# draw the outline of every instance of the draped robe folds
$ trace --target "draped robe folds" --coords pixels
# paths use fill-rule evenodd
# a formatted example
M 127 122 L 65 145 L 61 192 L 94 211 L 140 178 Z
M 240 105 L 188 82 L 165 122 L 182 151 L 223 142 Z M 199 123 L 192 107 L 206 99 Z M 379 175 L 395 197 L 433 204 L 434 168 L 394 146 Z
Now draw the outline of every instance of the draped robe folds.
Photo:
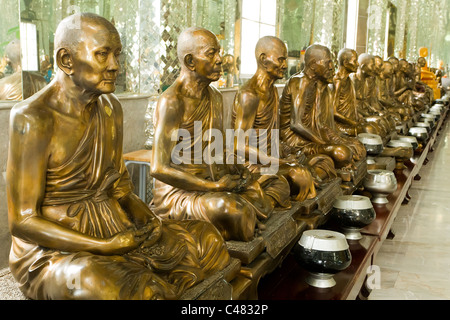
M 301 150 L 308 155 L 320 153 L 321 145 L 304 138 L 292 130 L 290 126 L 290 110 L 291 103 L 293 108 L 304 109 L 301 120 L 304 126 L 323 140 L 327 144 L 343 144 L 348 146 L 352 151 L 357 159 L 362 159 L 367 155 L 364 147 L 356 138 L 350 137 L 345 137 L 338 132 L 335 125 L 334 114 L 334 108 L 331 88 L 327 85 L 311 79 L 303 73 L 298 76 L 299 80 L 299 89 L 297 93 L 290 92 L 290 86 L 286 86 L 282 96 L 281 120 L 283 125 L 281 132 L 282 140 L 290 146 Z
M 223 241 L 218 232 L 212 225 L 195 221 L 174 222 L 170 221 L 163 221 L 161 235 L 154 245 L 147 247 L 140 247 L 125 254 L 107 256 L 85 252 L 64 252 L 43 247 L 31 242 L 13 236 L 10 257 L 10 269 L 25 295 L 33 299 L 176 299 L 187 289 L 228 264 L 229 256 Z M 88 127 L 75 152 L 63 165 L 47 169 L 45 195 L 41 208 L 41 213 L 43 217 L 67 228 L 98 239 L 105 239 L 135 226 L 117 201 L 133 191 L 133 187 L 122 157 L 122 137 L 117 135 L 122 131 L 115 122 L 115 108 L 121 107 L 111 102 L 113 95 L 104 95 L 99 97 Z
M 224 203 L 232 204 L 231 207 L 245 207 L 253 213 L 249 215 L 249 221 L 242 224 L 256 226 L 255 216 L 261 220 L 268 218 L 273 210 L 273 206 L 265 189 L 270 185 L 271 180 L 278 178 L 273 174 L 270 179 L 266 179 L 262 185 L 256 180 L 242 192 L 209 192 L 194 191 L 178 188 L 158 180 L 155 181 L 154 196 L 155 213 L 165 219 L 174 219 L 178 220 L 189 219 L 211 221 L 211 214 L 208 210 L 208 202 L 210 198 L 222 199 Z M 213 141 L 202 139 L 207 129 L 216 129 L 223 133 L 223 105 L 221 93 L 213 87 L 209 85 L 207 94 L 203 96 L 202 100 L 186 121 L 180 125 L 180 129 L 188 130 L 191 139 L 184 151 L 190 150 L 191 163 L 170 164 L 179 169 L 207 180 L 218 181 L 224 174 L 234 174 L 233 164 L 227 164 L 227 160 L 223 158 L 223 163 L 215 163 L 208 164 L 203 160 L 196 164 L 194 152 L 196 143 L 201 144 L 201 153 L 211 146 Z M 202 127 L 201 134 L 195 134 L 194 127 L 197 121 L 201 121 Z M 222 235 L 228 241 L 228 231 L 224 229 Z M 216 224 L 219 230 L 225 227 Z M 222 215 L 228 215 L 224 211 Z M 235 230 L 239 234 L 241 230 Z M 227 145 L 224 140 L 223 146 Z M 239 225 L 234 228 L 240 229 Z
M 257 152 L 262 152 L 267 151 L 268 156 L 285 158 L 281 151 L 279 137 L 280 121 L 278 92 L 276 88 L 272 87 L 272 93 L 269 97 L 268 101 L 260 102 L 258 106 L 252 128 L 250 129 L 255 129 L 257 133 L 256 142 L 258 146 L 266 146 L 266 150 L 261 151 L 260 147 Z M 290 192 L 290 186 L 286 178 L 279 174 L 277 175 L 277 179 L 272 179 L 270 175 L 261 175 L 261 169 L 270 165 L 264 165 L 260 163 L 251 163 L 247 160 L 246 165 L 252 173 L 258 176 L 258 181 L 263 185 L 265 180 L 270 179 L 272 180 L 265 190 L 268 195 L 275 199 L 280 206 L 289 208 L 290 204 L 289 198 Z M 310 180 L 306 178 L 303 180 L 304 186 L 300 186 L 300 189 L 294 199 L 298 201 L 302 201 L 316 194 L 314 186 Z M 235 122 L 237 110 L 244 108 L 240 103 L 240 98 L 241 92 L 239 91 L 236 95 L 233 106 L 232 115 L 232 127 L 235 128 Z M 274 137 L 278 140 L 273 141 L 273 133 L 278 130 L 278 134 Z M 272 148 L 276 148 L 277 154 L 272 154 Z M 310 176 L 310 172 L 305 172 L 305 177 Z M 302 169 L 307 171 L 306 167 L 297 167 Z M 276 146 L 272 146 L 272 142 L 276 142 Z
M 346 118 L 358 123 L 358 115 L 356 106 L 356 96 L 355 89 L 349 77 L 341 78 L 337 76 L 335 78 L 335 88 L 339 87 L 338 92 L 335 92 L 335 104 L 337 112 Z M 335 122 L 336 128 L 340 131 L 345 133 L 351 136 L 357 136 L 357 131 L 356 127 L 339 120 L 335 118 Z

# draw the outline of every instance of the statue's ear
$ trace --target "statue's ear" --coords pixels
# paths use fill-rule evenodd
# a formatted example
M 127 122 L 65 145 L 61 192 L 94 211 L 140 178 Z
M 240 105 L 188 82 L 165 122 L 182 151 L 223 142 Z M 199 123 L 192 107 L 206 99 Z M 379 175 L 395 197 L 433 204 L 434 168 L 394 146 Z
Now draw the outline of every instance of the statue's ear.
M 186 54 L 184 58 L 184 63 L 187 68 L 192 71 L 196 70 L 195 69 L 195 66 L 194 59 L 192 54 Z
M 62 71 L 68 75 L 74 74 L 73 73 L 73 61 L 71 53 L 65 48 L 62 48 L 57 51 L 56 57 L 56 61 L 57 65 Z
M 261 53 L 258 58 L 259 62 L 259 64 L 263 65 L 261 66 L 266 66 L 267 56 L 265 53 Z
M 308 68 L 312 70 L 312 71 L 316 71 L 316 66 L 317 60 L 315 58 L 311 58 L 308 64 Z

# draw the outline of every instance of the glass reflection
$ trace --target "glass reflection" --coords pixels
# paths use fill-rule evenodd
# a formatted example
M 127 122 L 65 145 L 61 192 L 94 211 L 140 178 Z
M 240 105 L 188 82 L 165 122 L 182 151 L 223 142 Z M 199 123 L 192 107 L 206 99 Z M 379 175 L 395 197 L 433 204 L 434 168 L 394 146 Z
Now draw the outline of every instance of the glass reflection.
M 19 5 L 18 1 L 2 1 L 2 16 L 0 20 L 0 100 L 22 100 L 22 82 L 20 56 L 20 42 L 19 13 Z

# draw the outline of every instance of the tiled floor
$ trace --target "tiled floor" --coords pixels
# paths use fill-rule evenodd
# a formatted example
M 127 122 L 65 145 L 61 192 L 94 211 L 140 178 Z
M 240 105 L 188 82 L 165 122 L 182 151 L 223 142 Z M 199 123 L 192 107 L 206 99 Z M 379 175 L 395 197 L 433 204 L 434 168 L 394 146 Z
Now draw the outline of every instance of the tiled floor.
M 422 300 L 435 299 L 450 299 L 450 125 L 448 121 L 442 130 L 434 151 L 428 157 L 430 161 L 421 168 L 420 174 L 422 179 L 418 181 L 413 181 L 409 193 L 412 198 L 408 204 L 401 207 L 392 226 L 395 238 L 385 240 L 375 260 L 375 264 L 380 267 L 380 276 L 379 289 L 373 289 L 369 297 L 372 300 L 391 300 L 418 299 Z

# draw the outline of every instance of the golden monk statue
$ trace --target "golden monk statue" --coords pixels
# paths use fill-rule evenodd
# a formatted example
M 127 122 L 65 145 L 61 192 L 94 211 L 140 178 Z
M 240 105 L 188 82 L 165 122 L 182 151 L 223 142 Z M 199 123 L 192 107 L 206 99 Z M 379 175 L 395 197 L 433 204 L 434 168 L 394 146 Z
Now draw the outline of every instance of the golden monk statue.
M 160 97 L 155 111 L 154 124 L 155 130 L 151 166 L 151 174 L 156 180 L 154 191 L 155 213 L 165 218 L 178 220 L 185 219 L 207 220 L 213 223 L 226 240 L 251 241 L 261 225 L 259 222 L 269 217 L 275 205 L 290 206 L 289 195 L 289 185 L 284 181 L 285 187 L 273 187 L 273 183 L 283 182 L 274 173 L 261 185 L 258 181 L 253 179 L 248 169 L 236 160 L 233 150 L 225 147 L 223 124 L 223 105 L 221 93 L 210 84 L 220 77 L 222 59 L 219 51 L 220 47 L 218 40 L 214 34 L 204 28 L 188 28 L 181 33 L 178 39 L 178 56 L 181 66 L 180 76 Z
M 379 72 L 378 83 L 378 99 L 381 104 L 387 112 L 394 115 L 398 125 L 400 125 L 410 119 L 409 110 L 405 107 L 400 104 L 393 94 L 392 85 L 392 78 L 394 73 L 392 63 L 388 61 L 384 61 Z
M 13 40 L 5 47 L 5 55 L 6 61 L 13 71 L 12 74 L 0 79 L 0 100 L 22 100 L 29 97 L 44 87 L 47 83 L 43 77 L 36 73 L 26 71 L 22 71 L 21 62 L 21 57 L 20 40 Z
M 426 88 L 424 92 L 416 92 L 416 81 L 415 76 L 411 70 L 409 62 L 404 59 L 400 59 L 399 62 L 397 84 L 396 82 L 395 94 L 401 102 L 406 104 L 412 106 L 416 112 L 419 111 L 424 110 L 425 107 L 431 103 L 427 97 Z M 432 97 L 429 94 L 428 97 Z
M 236 95 L 233 106 L 232 119 L 233 126 L 236 132 L 247 132 L 254 130 L 256 136 L 255 145 L 251 145 L 249 135 L 246 135 L 245 152 L 246 159 L 250 159 L 251 152 L 255 152 L 262 160 L 257 163 L 251 163 L 247 160 L 246 165 L 252 173 L 258 177 L 261 184 L 270 176 L 261 174 L 261 169 L 267 166 L 269 162 L 280 161 L 277 174 L 281 180 L 287 179 L 292 190 L 293 200 L 301 201 L 315 197 L 316 193 L 313 177 L 308 168 L 301 165 L 295 159 L 286 159 L 288 156 L 280 153 L 283 149 L 279 147 L 279 131 L 280 125 L 278 92 L 274 85 L 275 81 L 283 78 L 287 67 L 287 49 L 284 43 L 278 37 L 267 36 L 262 38 L 257 42 L 255 52 L 257 63 L 257 70 L 254 76 L 242 86 Z M 265 146 L 265 150 L 258 149 L 257 146 Z M 238 147 L 237 141 L 233 146 Z M 271 157 L 278 158 L 272 161 Z M 272 192 L 279 193 L 279 191 L 275 190 Z M 281 183 L 279 187 L 285 187 Z M 270 153 L 274 150 L 275 154 Z
M 440 94 L 440 90 L 438 87 L 438 81 L 436 80 L 436 76 L 434 72 L 433 73 L 427 65 L 427 62 L 425 58 L 428 56 L 428 49 L 425 47 L 421 47 L 419 50 L 419 56 L 420 56 L 417 61 L 418 64 L 421 69 L 421 73 L 420 80 L 425 83 L 431 88 L 432 88 L 434 94 L 433 98 L 434 100 L 439 99 L 440 99 L 441 95 Z
M 326 155 L 332 158 L 336 168 L 346 171 L 353 169 L 355 162 L 364 159 L 366 155 L 365 147 L 354 137 L 344 137 L 335 127 L 333 107 L 333 95 L 329 85 L 333 81 L 334 67 L 330 50 L 325 46 L 314 44 L 307 48 L 305 54 L 305 66 L 303 72 L 293 75 L 288 81 L 283 91 L 280 105 L 281 119 L 281 138 L 284 144 L 293 149 L 301 151 L 308 156 L 320 154 Z
M 380 134 L 380 128 L 373 122 L 371 123 L 366 121 L 357 110 L 357 105 L 355 89 L 353 83 L 349 77 L 351 73 L 355 73 L 358 69 L 358 55 L 356 51 L 348 48 L 339 50 L 338 57 L 339 68 L 334 78 L 334 116 L 336 128 L 347 135 L 355 137 L 360 133 Z
M 387 119 L 383 117 L 384 113 L 380 109 L 379 103 L 376 99 L 376 92 L 370 92 L 370 90 L 376 90 L 374 81 L 375 77 L 375 60 L 373 56 L 366 53 L 361 53 L 358 58 L 359 67 L 356 73 L 352 73 L 350 76 L 355 88 L 357 104 L 357 112 L 368 121 L 375 123 L 379 130 L 377 134 L 384 138 L 389 135 L 391 131 L 395 130 L 395 123 L 394 125 Z
M 12 246 L 10 254 L 10 269 L 24 294 L 31 299 L 176 299 L 187 289 L 228 265 L 230 259 L 223 240 L 217 230 L 209 223 L 198 221 L 173 222 L 160 220 L 132 191 L 133 187 L 122 157 L 123 135 L 123 116 L 120 102 L 113 94 L 119 69 L 118 58 L 122 49 L 118 32 L 110 22 L 96 14 L 80 13 L 68 17 L 59 24 L 55 34 L 55 58 L 58 68 L 55 79 L 33 97 L 18 104 L 11 111 L 9 153 L 7 167 L 7 189 L 9 224 L 12 237 Z

